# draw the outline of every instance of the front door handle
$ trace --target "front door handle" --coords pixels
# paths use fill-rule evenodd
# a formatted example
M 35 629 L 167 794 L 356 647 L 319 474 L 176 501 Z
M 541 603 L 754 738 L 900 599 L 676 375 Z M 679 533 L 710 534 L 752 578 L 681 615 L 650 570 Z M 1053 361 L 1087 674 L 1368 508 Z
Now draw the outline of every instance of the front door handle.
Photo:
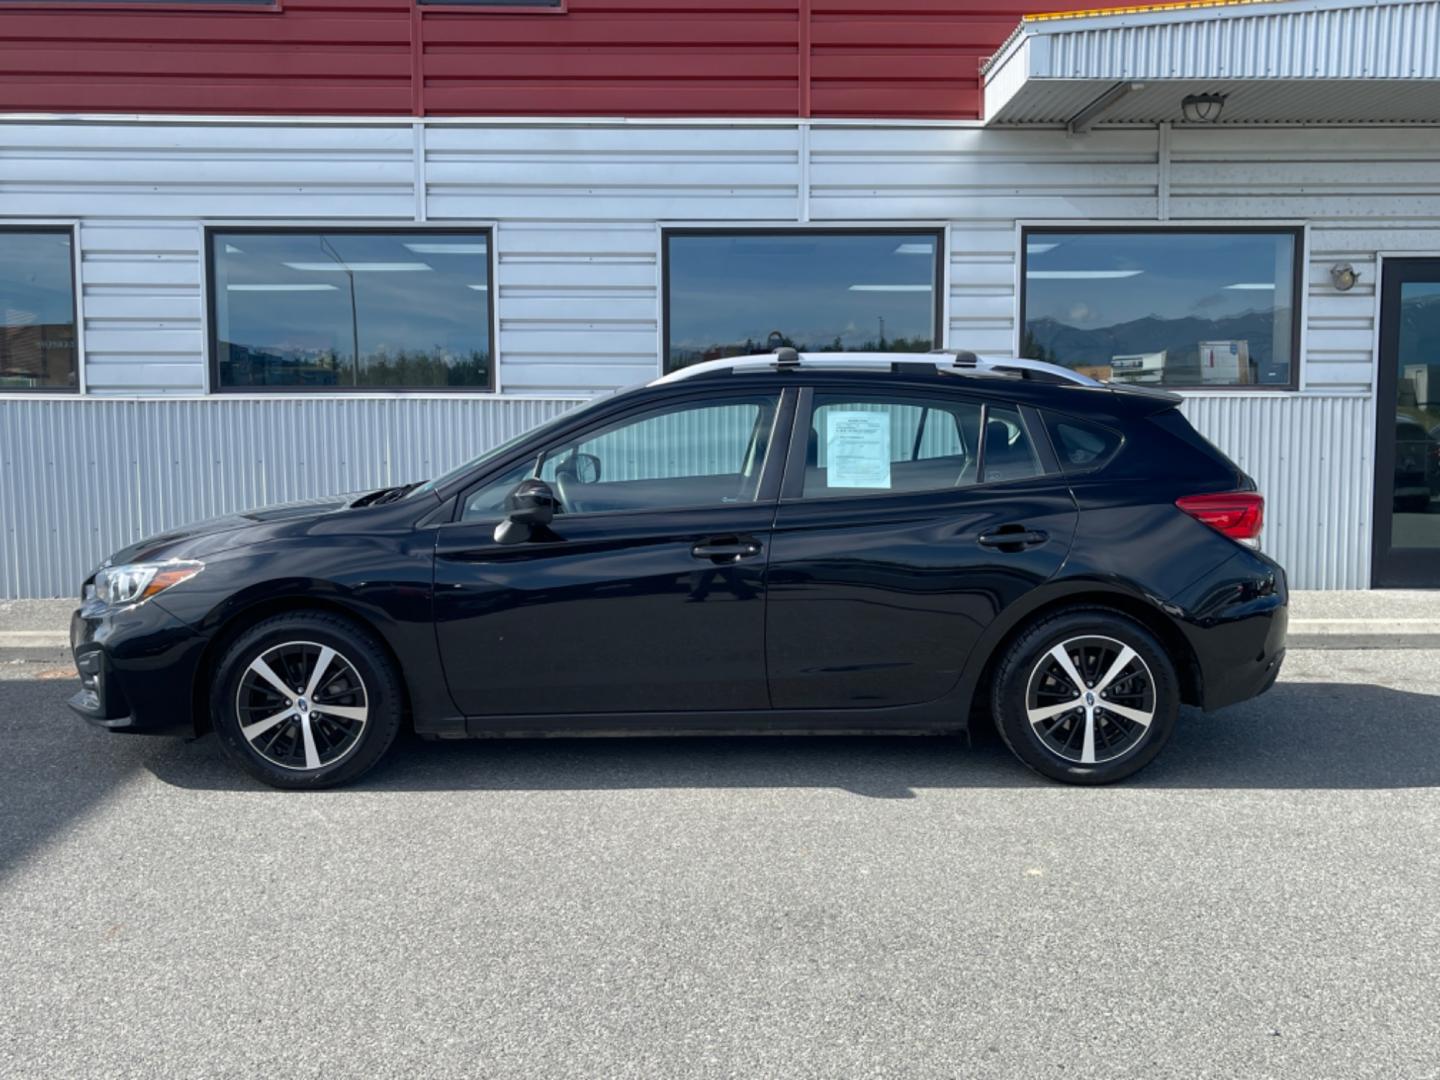
M 707 540 L 696 544 L 692 548 L 692 555 L 698 559 L 708 559 L 719 563 L 735 562 L 758 555 L 762 549 L 761 544 L 751 537 L 724 537 Z
M 1048 534 L 1043 531 L 1018 527 L 1008 528 L 1003 527 L 993 532 L 982 534 L 976 540 L 980 546 L 1009 553 L 1020 552 L 1026 548 L 1040 545 L 1048 541 Z

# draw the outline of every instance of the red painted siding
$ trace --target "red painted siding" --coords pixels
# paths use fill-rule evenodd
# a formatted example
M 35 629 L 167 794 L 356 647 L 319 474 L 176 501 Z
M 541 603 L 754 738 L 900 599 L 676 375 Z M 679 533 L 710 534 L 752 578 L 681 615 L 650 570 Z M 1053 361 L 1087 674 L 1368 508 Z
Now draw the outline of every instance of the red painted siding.
M 441 114 L 793 115 L 799 110 L 797 0 L 714 0 L 707 2 L 676 0 L 571 0 L 566 15 L 494 15 L 427 9 L 423 18 L 424 70 L 423 104 L 427 112 Z
M 283 9 L 125 9 L 0 2 L 0 111 L 280 114 L 343 114 L 926 117 L 973 118 L 980 113 L 979 63 L 1008 36 L 1022 13 L 1055 9 L 1055 0 L 572 0 L 566 13 L 513 14 L 439 7 L 417 8 L 413 0 L 283 0 Z

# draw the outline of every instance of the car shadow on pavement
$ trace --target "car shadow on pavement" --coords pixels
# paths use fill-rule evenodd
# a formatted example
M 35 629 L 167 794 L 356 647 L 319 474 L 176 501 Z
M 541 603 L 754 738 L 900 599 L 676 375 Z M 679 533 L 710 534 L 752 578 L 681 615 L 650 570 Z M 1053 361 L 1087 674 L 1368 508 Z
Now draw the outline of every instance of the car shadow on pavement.
M 912 798 L 922 789 L 1046 786 L 1050 783 L 1018 764 L 988 725 L 969 741 L 950 737 L 859 736 L 647 737 L 612 739 L 516 739 L 433 742 L 404 737 L 385 761 L 353 788 L 372 791 L 439 790 L 564 790 L 650 788 L 836 788 L 873 798 Z M 1365 789 L 1440 786 L 1440 697 L 1367 684 L 1281 683 L 1264 697 L 1209 715 L 1187 708 L 1165 753 L 1126 785 L 1141 788 Z M 225 762 L 212 738 L 189 743 L 174 741 L 145 755 L 145 767 L 166 783 L 193 788 L 249 788 L 253 783 Z
M 645 737 L 621 739 L 515 739 L 431 743 L 406 735 L 382 764 L 346 792 L 801 788 L 829 788 L 878 799 L 910 799 L 927 789 L 1046 787 L 1066 791 L 1021 767 L 987 727 L 970 742 L 950 737 Z M 1284 682 L 1263 697 L 1209 716 L 1186 709 L 1171 744 L 1151 766 L 1124 785 L 1126 789 L 1374 789 L 1440 786 L 1440 697 L 1372 685 Z M 144 773 L 183 790 L 268 791 L 225 760 L 214 738 L 116 736 L 92 728 L 59 705 L 70 688 L 58 682 L 0 682 L 0 874 L 29 852 L 78 827 L 94 806 Z

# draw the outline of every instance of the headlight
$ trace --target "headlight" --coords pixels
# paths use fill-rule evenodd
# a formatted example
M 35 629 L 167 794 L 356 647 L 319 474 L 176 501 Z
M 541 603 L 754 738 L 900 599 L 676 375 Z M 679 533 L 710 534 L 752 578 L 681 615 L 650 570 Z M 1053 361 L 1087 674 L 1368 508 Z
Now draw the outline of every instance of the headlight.
M 103 568 L 95 575 L 94 588 L 96 597 L 109 606 L 120 606 L 138 604 L 200 573 L 204 564 L 198 561 L 175 560 L 161 563 L 128 564 Z

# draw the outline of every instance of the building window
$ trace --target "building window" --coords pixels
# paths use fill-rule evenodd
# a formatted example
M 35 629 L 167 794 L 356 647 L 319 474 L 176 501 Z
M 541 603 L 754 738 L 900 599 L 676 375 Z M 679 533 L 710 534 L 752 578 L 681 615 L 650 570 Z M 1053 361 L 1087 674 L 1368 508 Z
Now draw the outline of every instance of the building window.
M 1022 356 L 1059 363 L 1102 379 L 1120 382 L 1198 388 L 1248 386 L 1291 388 L 1296 384 L 1300 294 L 1300 231 L 1296 229 L 1146 229 L 1131 230 L 1025 229 Z
M 322 231 L 213 230 L 209 237 L 214 387 L 224 390 L 280 389 L 309 390 L 491 388 L 493 371 L 489 232 L 340 230 Z
M 770 351 L 782 345 L 817 352 L 881 351 L 927 352 L 940 342 L 940 315 L 942 234 L 934 230 L 876 231 L 668 231 L 664 245 L 666 371 L 701 361 Z
M 0 229 L 0 339 L 0 390 L 73 390 L 78 388 L 78 358 L 71 229 Z

